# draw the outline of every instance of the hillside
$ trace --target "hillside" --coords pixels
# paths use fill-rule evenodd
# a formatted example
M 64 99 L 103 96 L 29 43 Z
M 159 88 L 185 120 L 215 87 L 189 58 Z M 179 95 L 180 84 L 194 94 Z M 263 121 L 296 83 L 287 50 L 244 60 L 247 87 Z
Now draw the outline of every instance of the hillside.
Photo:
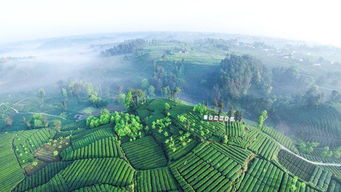
M 191 106 L 179 100 L 160 99 L 148 99 L 137 107 L 126 112 L 110 111 L 104 110 L 97 116 L 90 116 L 85 120 L 77 122 L 68 122 L 58 131 L 48 128 L 21 131 L 1 134 L 3 144 L 0 148 L 1 161 L 6 167 L 0 178 L 0 191 L 144 191 L 275 191 L 325 192 L 341 191 L 341 166 L 329 166 L 312 164 L 298 157 L 299 153 L 293 140 L 269 127 L 261 128 L 247 124 L 243 120 L 227 123 L 203 120 L 203 115 L 214 115 L 219 113 L 202 105 Z M 283 150 L 283 146 L 292 152 Z M 28 170 L 27 166 L 34 167 Z M 53 156 L 48 152 L 53 151 Z

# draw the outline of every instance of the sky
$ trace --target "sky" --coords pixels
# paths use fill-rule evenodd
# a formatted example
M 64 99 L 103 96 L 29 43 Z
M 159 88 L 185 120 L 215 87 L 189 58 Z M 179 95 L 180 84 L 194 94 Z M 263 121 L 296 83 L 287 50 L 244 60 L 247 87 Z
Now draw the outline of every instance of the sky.
M 119 32 L 146 31 L 171 31 L 214 32 L 265 36 L 308 41 L 341 46 L 341 29 L 340 22 L 341 14 L 340 7 L 341 3 L 336 0 L 235 0 L 132 0 L 14 0 L 0 0 L 0 43 L 5 42 L 74 35 Z

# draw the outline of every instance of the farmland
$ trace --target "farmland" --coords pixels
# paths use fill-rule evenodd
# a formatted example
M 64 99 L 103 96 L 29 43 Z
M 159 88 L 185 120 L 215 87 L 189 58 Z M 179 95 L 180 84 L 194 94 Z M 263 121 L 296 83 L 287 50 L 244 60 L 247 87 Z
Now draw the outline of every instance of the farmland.
M 281 149 L 279 143 L 298 154 L 298 150 L 293 140 L 270 127 L 261 128 L 237 121 L 233 122 L 205 121 L 201 112 L 197 110 L 200 106 L 194 107 L 181 102 L 167 99 L 152 99 L 139 106 L 136 115 L 126 113 L 102 111 L 98 116 L 92 116 L 86 120 L 73 125 L 68 122 L 59 130 L 48 128 L 25 130 L 13 133 L 1 134 L 3 143 L 8 150 L 1 159 L 6 166 L 4 176 L 0 181 L 8 183 L 3 185 L 2 191 L 79 191 L 136 191 L 140 192 L 149 191 L 161 192 L 166 191 L 281 191 L 323 192 L 340 190 L 340 167 L 326 166 L 318 166 L 305 161 Z M 50 150 L 56 150 L 55 158 L 44 160 L 44 155 L 48 154 Z M 206 114 L 216 114 L 215 110 L 206 109 Z M 91 121 L 96 122 L 98 126 L 90 125 Z M 166 103 L 170 106 L 164 110 L 163 107 Z M 135 132 L 126 134 L 126 130 Z
M 18 183 L 24 178 L 24 174 L 16 157 L 13 150 L 12 145 L 12 141 L 15 136 L 15 133 L 8 133 L 6 134 L 2 134 L 0 135 L 1 141 L 0 147 L 1 151 L 0 160 L 1 160 L 1 164 L 3 167 L 1 171 L 0 180 L 0 191 L 9 191 Z

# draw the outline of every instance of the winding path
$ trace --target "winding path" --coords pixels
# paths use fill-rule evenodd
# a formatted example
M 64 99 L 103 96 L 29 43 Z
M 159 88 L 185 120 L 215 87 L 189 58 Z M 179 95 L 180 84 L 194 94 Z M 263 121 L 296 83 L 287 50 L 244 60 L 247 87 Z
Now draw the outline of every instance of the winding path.
M 269 137 L 279 145 L 281 149 L 286 151 L 292 154 L 298 158 L 299 158 L 309 163 L 320 166 L 328 166 L 341 167 L 341 164 L 335 163 L 325 163 L 312 161 L 305 158 L 293 152 L 277 141 L 269 135 L 266 133 L 262 131 L 263 133 Z
M 11 106 L 7 106 L 10 108 L 17 114 L 39 114 L 52 117 L 59 118 L 65 120 L 66 120 L 66 118 L 59 116 L 51 114 L 40 112 L 19 112 L 18 110 Z

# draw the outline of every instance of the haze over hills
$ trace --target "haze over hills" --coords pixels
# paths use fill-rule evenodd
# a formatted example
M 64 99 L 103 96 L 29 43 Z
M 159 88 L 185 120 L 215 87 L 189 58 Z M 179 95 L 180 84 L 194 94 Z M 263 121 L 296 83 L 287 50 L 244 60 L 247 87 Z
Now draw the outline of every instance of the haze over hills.
M 4 44 L 0 46 L 0 154 L 0 161 L 5 168 L 0 172 L 0 191 L 308 191 L 341 191 L 341 48 L 282 39 L 219 33 L 177 32 L 132 32 L 127 33 L 97 34 L 44 39 Z M 235 121 L 225 122 L 204 120 L 204 115 L 235 117 Z

